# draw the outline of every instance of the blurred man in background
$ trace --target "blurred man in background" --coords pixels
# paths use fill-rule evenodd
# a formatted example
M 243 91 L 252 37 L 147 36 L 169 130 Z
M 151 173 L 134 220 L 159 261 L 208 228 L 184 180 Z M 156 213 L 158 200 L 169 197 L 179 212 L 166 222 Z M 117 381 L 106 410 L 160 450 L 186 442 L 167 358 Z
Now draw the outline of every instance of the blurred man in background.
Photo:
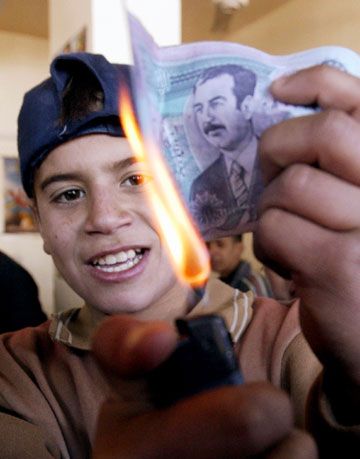
M 258 272 L 252 270 L 250 263 L 242 259 L 244 247 L 241 234 L 236 236 L 220 238 L 208 242 L 207 246 L 210 254 L 212 270 L 218 273 L 222 281 L 243 292 L 252 291 L 255 296 L 272 296 L 271 288 L 267 278 Z

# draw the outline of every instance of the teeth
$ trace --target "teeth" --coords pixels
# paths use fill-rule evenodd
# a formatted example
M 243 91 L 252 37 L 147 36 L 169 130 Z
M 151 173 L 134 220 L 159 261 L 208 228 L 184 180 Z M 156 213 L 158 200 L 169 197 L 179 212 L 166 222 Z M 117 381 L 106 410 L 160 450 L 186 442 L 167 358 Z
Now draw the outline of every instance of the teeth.
M 127 270 L 131 268 L 137 264 L 141 259 L 143 255 L 138 255 L 137 257 L 132 260 L 129 260 L 125 263 L 124 263 L 117 265 L 107 265 L 99 266 L 99 269 L 106 272 L 119 272 Z
M 93 265 L 96 265 L 107 272 L 119 272 L 124 270 L 129 269 L 139 262 L 142 257 L 142 249 L 129 249 L 129 250 L 107 255 L 104 257 L 99 257 L 93 261 Z
M 106 255 L 105 258 L 105 264 L 108 265 L 116 264 L 117 260 L 115 256 L 113 255 Z
M 124 252 L 120 252 L 115 256 L 117 257 L 113 257 L 117 260 L 114 262 L 110 264 L 115 264 L 116 262 L 116 261 L 120 263 L 122 263 L 126 261 L 127 261 L 127 254 Z

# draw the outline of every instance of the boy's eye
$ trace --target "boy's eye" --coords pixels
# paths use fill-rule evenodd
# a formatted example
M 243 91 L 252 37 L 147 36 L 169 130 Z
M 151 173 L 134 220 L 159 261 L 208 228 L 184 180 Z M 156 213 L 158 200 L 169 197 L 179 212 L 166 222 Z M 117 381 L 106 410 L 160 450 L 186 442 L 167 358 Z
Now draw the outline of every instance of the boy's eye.
M 129 186 L 137 186 L 145 184 L 149 181 L 149 177 L 145 175 L 141 174 L 134 174 L 124 180 L 123 184 Z
M 59 202 L 67 202 L 74 201 L 83 197 L 85 192 L 79 189 L 71 189 L 63 192 L 57 196 L 56 196 L 55 200 Z

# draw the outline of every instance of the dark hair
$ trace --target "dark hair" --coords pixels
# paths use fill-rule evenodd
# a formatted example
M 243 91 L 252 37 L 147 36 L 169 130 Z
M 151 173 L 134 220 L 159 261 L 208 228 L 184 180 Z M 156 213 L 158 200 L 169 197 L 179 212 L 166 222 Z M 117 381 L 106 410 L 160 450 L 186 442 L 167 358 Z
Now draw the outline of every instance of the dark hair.
M 76 67 L 72 62 L 73 68 L 77 67 L 67 82 L 62 94 L 61 115 L 60 123 L 63 125 L 70 121 L 77 121 L 83 119 L 90 113 L 102 110 L 104 107 L 104 93 L 100 83 L 93 73 L 87 67 L 80 63 L 77 63 Z
M 225 65 L 210 67 L 204 70 L 192 91 L 195 93 L 197 87 L 212 79 L 224 74 L 227 74 L 233 77 L 234 81 L 234 87 L 233 91 L 237 101 L 237 109 L 240 109 L 241 104 L 247 95 L 252 95 L 254 92 L 256 84 L 256 74 L 253 72 L 241 66 L 232 64 L 227 64 Z
M 242 242 L 242 234 L 238 235 L 232 236 L 233 241 L 236 242 Z

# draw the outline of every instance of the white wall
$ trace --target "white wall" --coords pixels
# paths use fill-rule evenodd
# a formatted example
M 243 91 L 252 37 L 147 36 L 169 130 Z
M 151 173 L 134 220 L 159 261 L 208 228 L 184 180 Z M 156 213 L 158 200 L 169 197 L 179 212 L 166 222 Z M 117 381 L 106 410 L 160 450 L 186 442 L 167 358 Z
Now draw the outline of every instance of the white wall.
M 110 62 L 114 62 L 128 64 L 132 64 L 131 50 L 129 41 L 125 3 L 121 0 L 108 0 L 105 2 L 102 0 L 91 0 L 91 52 L 103 54 Z
M 143 24 L 159 46 L 166 46 L 175 45 L 181 43 L 181 29 L 182 25 L 181 8 L 181 0 L 127 0 L 127 6 L 130 12 L 136 16 Z
M 91 0 L 49 0 L 49 54 L 52 59 L 54 57 L 60 52 L 67 41 L 75 36 L 86 26 L 90 33 L 91 25 Z M 107 0 L 103 0 L 105 4 Z
M 62 0 L 50 0 L 49 7 L 49 22 L 50 38 L 49 42 L 50 54 L 53 57 L 61 50 L 66 42 L 75 36 L 85 27 L 87 28 L 87 50 L 96 53 L 100 53 L 106 56 L 110 62 L 127 63 L 132 62 L 125 12 L 127 8 L 142 21 L 159 45 L 169 45 L 181 43 L 181 0 Z
M 47 40 L 30 36 L 0 31 L 0 159 L 4 157 L 17 157 L 16 135 L 17 127 L 17 117 L 22 101 L 25 92 L 48 76 L 48 45 Z M 23 233 L 3 233 L 4 225 L 4 201 L 3 186 L 4 182 L 3 169 L 1 160 L 0 170 L 0 249 L 11 256 L 31 273 L 39 288 L 39 295 L 44 311 L 49 315 L 54 309 L 54 269 L 52 261 L 42 250 L 42 242 L 38 233 L 27 234 Z
M 132 64 L 131 48 L 126 14 L 127 10 L 136 16 L 142 22 L 158 44 L 162 46 L 179 44 L 181 40 L 181 0 L 105 0 L 91 0 L 92 5 L 91 50 L 96 53 L 100 53 L 106 56 L 110 62 L 127 63 Z
M 183 42 L 189 42 L 203 40 L 215 40 L 236 42 L 257 48 L 272 54 L 287 54 L 318 46 L 329 45 L 337 45 L 353 48 L 356 52 L 360 51 L 359 29 L 360 11 L 360 0 L 251 0 L 248 7 L 236 11 L 231 18 L 227 26 L 222 30 L 214 31 L 212 27 L 214 16 L 215 8 L 211 0 L 196 1 L 192 0 L 182 0 L 183 22 Z
M 17 117 L 22 101 L 24 93 L 33 86 L 48 76 L 48 49 L 47 40 L 20 34 L 0 31 L 0 131 L 0 146 L 4 145 L 7 150 L 7 154 L 17 155 L 16 142 L 16 127 Z

